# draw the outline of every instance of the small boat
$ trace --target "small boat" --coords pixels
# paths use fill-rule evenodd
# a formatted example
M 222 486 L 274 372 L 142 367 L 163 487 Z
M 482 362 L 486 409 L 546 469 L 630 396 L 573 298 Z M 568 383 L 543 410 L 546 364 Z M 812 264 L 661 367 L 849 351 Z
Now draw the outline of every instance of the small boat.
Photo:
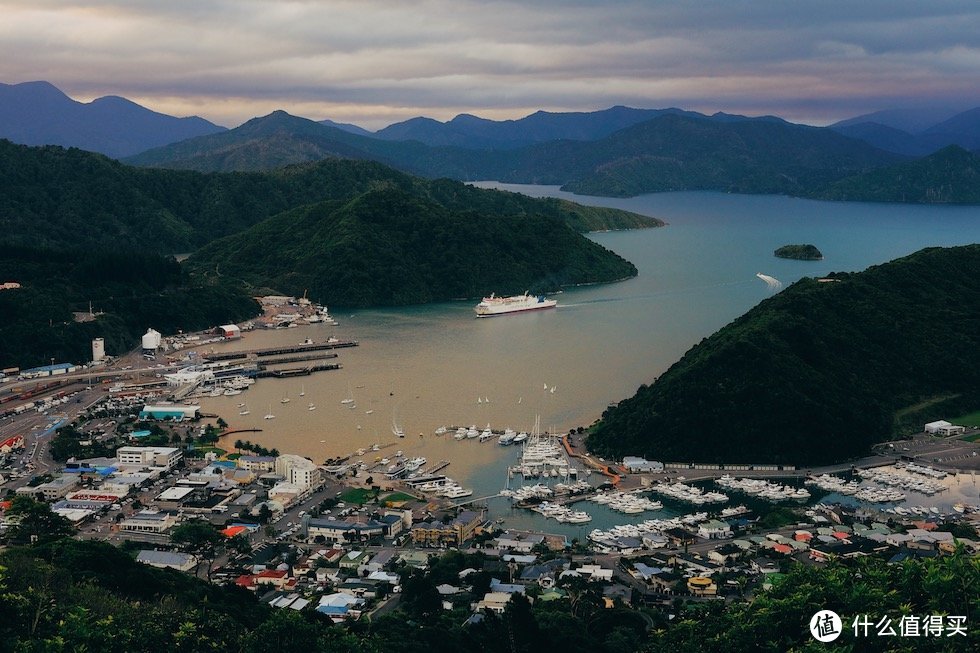
M 269 411 L 264 417 L 264 419 L 269 420 L 274 419 L 275 415 L 271 413 L 271 403 L 269 406 Z
M 372 409 L 370 409 L 365 411 L 365 414 L 369 415 L 374 413 L 374 410 Z
M 435 430 L 435 434 L 438 435 L 442 435 L 446 433 L 448 429 L 444 426 L 440 426 Z
M 241 416 L 248 415 L 250 412 L 245 405 L 246 404 L 241 404 L 241 409 L 239 413 Z
M 550 389 L 550 393 L 553 394 L 555 393 L 556 387 L 557 386 L 552 386 Z
M 484 403 L 483 402 L 481 397 L 478 397 L 477 403 L 480 404 Z
M 301 386 L 301 391 L 299 394 L 299 396 L 305 396 L 305 384 Z
M 316 407 L 312 402 L 308 404 L 308 410 L 311 411 L 315 410 L 316 408 Z
M 226 396 L 233 396 L 238 395 L 242 393 L 242 390 L 238 389 L 230 388 L 228 388 L 224 390 L 223 395 Z
M 288 396 L 284 396 L 281 400 L 281 403 L 284 404 L 291 402 Z

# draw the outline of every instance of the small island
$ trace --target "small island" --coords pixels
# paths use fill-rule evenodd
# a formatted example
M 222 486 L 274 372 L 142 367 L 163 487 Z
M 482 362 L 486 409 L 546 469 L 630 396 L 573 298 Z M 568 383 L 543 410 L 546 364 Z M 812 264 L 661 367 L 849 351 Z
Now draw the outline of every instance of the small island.
M 800 260 L 822 260 L 823 256 L 819 249 L 811 244 L 793 244 L 780 247 L 773 252 L 776 257 Z

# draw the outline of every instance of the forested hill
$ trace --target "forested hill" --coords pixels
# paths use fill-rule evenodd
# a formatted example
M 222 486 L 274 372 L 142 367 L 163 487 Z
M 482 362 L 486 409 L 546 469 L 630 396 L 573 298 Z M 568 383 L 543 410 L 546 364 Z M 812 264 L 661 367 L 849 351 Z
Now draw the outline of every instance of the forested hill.
M 401 305 L 509 292 L 556 290 L 564 285 L 613 281 L 637 275 L 634 265 L 575 232 L 561 218 L 560 204 L 551 205 L 552 211 L 494 214 L 470 208 L 466 202 L 436 201 L 437 192 L 425 197 L 394 187 L 374 189 L 349 201 L 330 201 L 280 214 L 239 234 L 214 242 L 193 255 L 186 264 L 202 275 L 217 270 L 222 277 L 240 279 L 253 286 L 273 288 L 296 295 L 308 290 L 312 299 L 340 306 Z M 435 182 L 442 187 L 455 188 L 456 182 Z
M 964 204 L 980 204 L 980 156 L 955 145 L 951 145 L 918 160 L 885 167 L 841 180 L 813 195 L 821 199 L 916 203 Z
M 103 336 L 111 354 L 125 352 L 150 325 L 163 331 L 194 330 L 251 317 L 258 309 L 245 288 L 230 275 L 293 293 L 329 287 L 317 298 L 341 298 L 355 305 L 422 302 L 477 293 L 615 280 L 636 274 L 635 267 L 576 232 L 660 226 L 661 221 L 631 213 L 466 186 L 462 182 L 421 180 L 374 162 L 333 159 L 261 173 L 207 173 L 133 168 L 94 153 L 56 147 L 35 148 L 0 142 L 0 281 L 20 282 L 24 288 L 3 293 L 0 304 L 0 366 L 27 366 L 51 360 L 86 361 L 91 337 Z M 187 269 L 166 257 L 244 232 L 249 234 L 229 252 L 227 243 L 208 252 L 225 252 L 222 275 L 187 275 Z M 331 207 L 349 207 L 334 216 L 341 230 L 314 238 L 309 225 Z M 86 310 L 90 301 L 104 314 L 93 322 L 74 322 L 71 313 Z M 268 225 L 254 232 L 245 231 L 275 217 Z M 338 277 L 340 262 L 349 268 Z M 310 240 L 289 241 L 301 234 Z
M 205 173 L 135 168 L 89 152 L 52 146 L 33 148 L 0 140 L 0 242 L 28 247 L 67 248 L 132 247 L 165 253 L 190 251 L 214 239 L 236 233 L 284 210 L 329 199 L 349 199 L 378 185 L 391 183 L 423 196 L 437 191 L 447 201 L 466 202 L 473 211 L 527 213 L 542 210 L 562 215 L 579 231 L 660 226 L 657 220 L 612 209 L 598 209 L 564 203 L 558 211 L 556 200 L 537 200 L 515 194 L 480 190 L 459 183 L 441 184 L 419 180 L 375 162 L 332 159 L 263 173 Z
M 635 396 L 606 411 L 590 433 L 589 448 L 609 458 L 633 454 L 669 461 L 776 463 L 811 465 L 840 461 L 868 453 L 869 446 L 904 428 L 921 429 L 921 424 L 964 406 L 975 410 L 980 381 L 980 244 L 947 249 L 931 248 L 859 273 L 834 273 L 828 282 L 806 278 L 767 300 L 691 349 L 653 384 L 641 387 Z

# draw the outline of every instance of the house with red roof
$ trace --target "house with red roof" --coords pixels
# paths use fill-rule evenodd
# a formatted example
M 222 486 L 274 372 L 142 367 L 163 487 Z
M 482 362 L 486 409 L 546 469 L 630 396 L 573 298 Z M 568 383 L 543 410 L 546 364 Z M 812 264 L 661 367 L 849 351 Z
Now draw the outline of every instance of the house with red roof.
M 15 435 L 0 441 L 0 454 L 7 454 L 13 451 L 25 448 L 25 442 L 22 435 Z

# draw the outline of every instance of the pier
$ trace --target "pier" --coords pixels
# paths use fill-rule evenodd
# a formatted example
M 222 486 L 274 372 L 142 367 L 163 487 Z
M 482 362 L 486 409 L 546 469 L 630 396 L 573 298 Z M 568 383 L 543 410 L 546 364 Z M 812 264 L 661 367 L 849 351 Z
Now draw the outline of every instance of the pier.
M 324 360 L 337 358 L 339 354 L 333 353 L 324 353 L 318 352 L 305 355 L 280 357 L 267 359 L 262 360 L 261 364 L 263 367 L 271 365 L 296 363 L 317 360 Z
M 287 354 L 304 353 L 344 348 L 355 347 L 359 345 L 358 341 L 352 340 L 337 340 L 317 343 L 311 342 L 290 346 L 229 352 L 213 352 L 201 355 L 209 362 L 235 360 L 251 357 L 266 357 Z
M 308 376 L 315 372 L 341 369 L 342 366 L 338 363 L 315 365 L 302 368 L 293 368 L 278 370 L 261 369 L 256 375 L 257 378 L 291 378 L 301 376 Z

